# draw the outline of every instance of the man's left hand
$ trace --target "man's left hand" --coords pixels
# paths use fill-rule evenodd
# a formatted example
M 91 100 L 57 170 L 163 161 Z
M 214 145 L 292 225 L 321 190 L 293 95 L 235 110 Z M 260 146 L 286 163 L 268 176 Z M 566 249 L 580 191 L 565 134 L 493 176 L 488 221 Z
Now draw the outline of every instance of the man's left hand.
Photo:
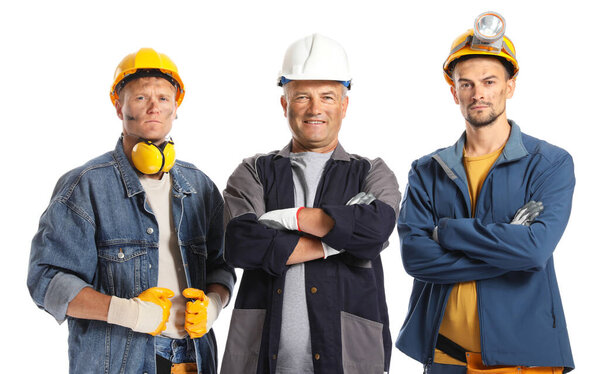
M 201 337 L 211 329 L 214 322 L 222 309 L 222 303 L 220 295 L 215 292 L 210 292 L 206 296 L 202 290 L 191 288 L 186 288 L 183 292 L 183 297 L 195 300 L 186 302 L 185 321 L 185 329 L 192 339 Z

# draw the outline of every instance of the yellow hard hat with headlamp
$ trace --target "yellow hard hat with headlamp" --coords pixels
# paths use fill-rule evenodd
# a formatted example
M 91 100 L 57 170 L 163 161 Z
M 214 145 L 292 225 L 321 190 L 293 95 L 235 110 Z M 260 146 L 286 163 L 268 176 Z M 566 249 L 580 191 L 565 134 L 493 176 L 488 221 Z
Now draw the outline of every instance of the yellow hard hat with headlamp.
M 443 65 L 444 75 L 445 79 L 450 85 L 454 85 L 452 74 L 453 62 L 464 56 L 473 55 L 478 55 L 497 56 L 509 62 L 513 69 L 510 78 L 515 78 L 519 70 L 519 66 L 516 57 L 516 53 L 514 45 L 510 39 L 504 35 L 505 29 L 505 20 L 500 14 L 493 12 L 484 12 L 476 18 L 473 29 L 470 29 L 456 38 L 452 44 L 450 53 Z

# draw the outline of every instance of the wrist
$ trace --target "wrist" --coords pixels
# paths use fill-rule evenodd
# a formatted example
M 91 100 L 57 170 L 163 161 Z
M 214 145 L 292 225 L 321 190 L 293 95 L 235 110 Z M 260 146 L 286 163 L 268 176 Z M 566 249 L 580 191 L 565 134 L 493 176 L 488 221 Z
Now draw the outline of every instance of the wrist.
M 303 232 L 302 231 L 300 227 L 300 212 L 306 207 L 300 207 L 296 212 L 296 219 L 297 229 L 299 232 Z
M 136 325 L 138 319 L 139 309 L 139 305 L 134 301 L 130 299 L 126 299 L 112 296 L 110 302 L 107 317 L 107 323 L 114 324 L 133 329 Z

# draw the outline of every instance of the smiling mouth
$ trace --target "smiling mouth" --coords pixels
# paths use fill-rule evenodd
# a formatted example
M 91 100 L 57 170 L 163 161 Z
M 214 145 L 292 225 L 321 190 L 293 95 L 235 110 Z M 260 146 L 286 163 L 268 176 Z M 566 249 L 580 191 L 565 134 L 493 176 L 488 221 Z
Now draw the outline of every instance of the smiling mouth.
M 304 120 L 306 121 L 302 121 L 307 124 L 314 125 L 325 124 L 325 121 L 313 120 Z

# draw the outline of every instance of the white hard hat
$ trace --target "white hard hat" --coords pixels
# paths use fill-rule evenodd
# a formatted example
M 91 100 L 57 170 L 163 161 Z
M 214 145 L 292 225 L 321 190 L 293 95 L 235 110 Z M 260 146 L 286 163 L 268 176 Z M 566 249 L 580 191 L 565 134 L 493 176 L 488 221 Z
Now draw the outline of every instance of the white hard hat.
M 329 38 L 319 34 L 313 34 L 297 41 L 290 45 L 286 52 L 278 79 L 278 85 L 281 86 L 292 80 L 328 80 L 339 81 L 348 88 L 350 88 L 351 77 L 348 60 L 346 53 L 342 46 L 335 41 Z

